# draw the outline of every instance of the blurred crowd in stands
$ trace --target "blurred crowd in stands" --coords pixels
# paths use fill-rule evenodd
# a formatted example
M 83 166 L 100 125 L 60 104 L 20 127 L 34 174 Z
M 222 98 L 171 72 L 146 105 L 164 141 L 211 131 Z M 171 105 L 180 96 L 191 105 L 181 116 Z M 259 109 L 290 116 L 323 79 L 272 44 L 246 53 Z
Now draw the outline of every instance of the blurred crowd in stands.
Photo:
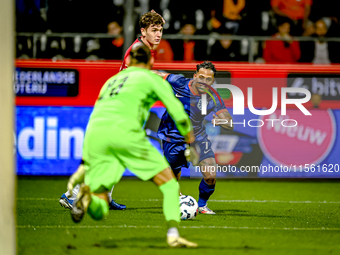
M 157 50 L 156 61 L 170 61 L 174 60 L 193 61 L 199 61 L 208 59 L 212 61 L 248 61 L 251 49 L 255 62 L 270 63 L 291 63 L 298 62 L 321 63 L 340 63 L 340 28 L 339 24 L 340 14 L 337 7 L 338 0 L 216 0 L 212 1 L 194 0 L 134 0 L 135 30 L 135 37 L 140 33 L 138 21 L 142 14 L 153 9 L 164 17 L 166 21 L 164 28 L 164 35 L 177 34 L 184 34 L 184 39 L 162 40 Z M 122 59 L 124 40 L 123 28 L 125 11 L 124 0 L 16 0 L 16 33 L 30 32 L 43 33 L 34 43 L 32 36 L 17 36 L 16 53 L 16 58 L 33 58 L 33 43 L 37 44 L 35 58 L 74 59 Z M 248 36 L 271 36 L 275 40 L 255 41 L 250 48 Z M 105 33 L 113 37 L 99 38 L 77 36 L 77 33 Z M 208 40 L 199 40 L 185 39 L 185 35 L 209 35 Z M 54 33 L 74 33 L 73 37 L 48 36 Z M 228 39 L 229 35 L 238 35 L 245 39 L 237 40 Z M 299 37 L 309 37 L 313 40 L 293 40 Z M 339 38 L 339 41 L 327 41 L 327 38 Z M 224 35 L 224 39 L 218 38 L 217 35 Z

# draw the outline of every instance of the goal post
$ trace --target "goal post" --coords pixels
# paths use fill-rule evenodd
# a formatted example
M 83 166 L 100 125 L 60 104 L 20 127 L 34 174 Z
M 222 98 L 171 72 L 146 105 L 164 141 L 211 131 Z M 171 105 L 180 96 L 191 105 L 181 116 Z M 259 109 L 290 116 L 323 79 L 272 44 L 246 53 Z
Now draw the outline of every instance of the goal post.
M 15 2 L 12 0 L 0 0 L 0 80 L 0 165 L 0 248 L 1 254 L 7 254 L 12 255 L 16 254 L 16 237 L 15 214 L 16 178 L 14 158 L 14 136 L 13 132 L 14 128 L 14 104 L 13 81 L 14 59 L 14 12 Z

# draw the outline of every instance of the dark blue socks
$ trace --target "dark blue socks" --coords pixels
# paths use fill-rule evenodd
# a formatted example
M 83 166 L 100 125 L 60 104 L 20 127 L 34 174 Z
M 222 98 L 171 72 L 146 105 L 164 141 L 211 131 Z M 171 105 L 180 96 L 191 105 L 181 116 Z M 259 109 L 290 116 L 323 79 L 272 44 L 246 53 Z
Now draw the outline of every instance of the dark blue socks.
M 206 205 L 209 198 L 214 192 L 215 190 L 215 184 L 213 185 L 209 185 L 204 181 L 206 180 L 202 179 L 200 184 L 199 187 L 199 195 L 198 206 L 201 207 L 205 206 Z

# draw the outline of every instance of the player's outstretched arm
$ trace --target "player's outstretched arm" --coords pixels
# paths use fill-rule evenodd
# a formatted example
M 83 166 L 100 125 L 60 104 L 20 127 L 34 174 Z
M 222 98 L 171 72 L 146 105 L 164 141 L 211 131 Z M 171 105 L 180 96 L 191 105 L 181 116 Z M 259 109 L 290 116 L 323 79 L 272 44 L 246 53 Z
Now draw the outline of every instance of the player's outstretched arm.
M 165 72 L 163 72 L 156 70 L 152 70 L 150 71 L 158 75 L 163 78 L 167 76 L 169 73 Z
M 230 131 L 232 131 L 234 127 L 232 122 L 232 118 L 228 111 L 225 111 L 220 113 L 216 116 L 214 113 L 213 116 L 212 123 L 215 125 L 220 125 L 221 127 Z

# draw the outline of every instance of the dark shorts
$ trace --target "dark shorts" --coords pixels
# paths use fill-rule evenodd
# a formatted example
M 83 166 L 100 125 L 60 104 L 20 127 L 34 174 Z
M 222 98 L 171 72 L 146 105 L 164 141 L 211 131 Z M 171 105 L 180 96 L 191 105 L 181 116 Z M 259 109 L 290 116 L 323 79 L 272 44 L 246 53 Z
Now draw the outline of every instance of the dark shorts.
M 182 167 L 187 168 L 189 167 L 189 163 L 186 159 L 184 155 L 184 152 L 186 148 L 186 143 L 174 143 L 163 141 L 163 153 L 171 167 L 171 168 L 175 175 L 176 175 L 180 172 L 181 172 Z M 215 158 L 214 152 L 211 148 L 211 142 L 210 140 L 206 140 L 204 141 L 194 142 L 192 145 L 196 147 L 196 149 L 200 156 L 199 161 L 200 162 L 205 159 L 208 158 Z

